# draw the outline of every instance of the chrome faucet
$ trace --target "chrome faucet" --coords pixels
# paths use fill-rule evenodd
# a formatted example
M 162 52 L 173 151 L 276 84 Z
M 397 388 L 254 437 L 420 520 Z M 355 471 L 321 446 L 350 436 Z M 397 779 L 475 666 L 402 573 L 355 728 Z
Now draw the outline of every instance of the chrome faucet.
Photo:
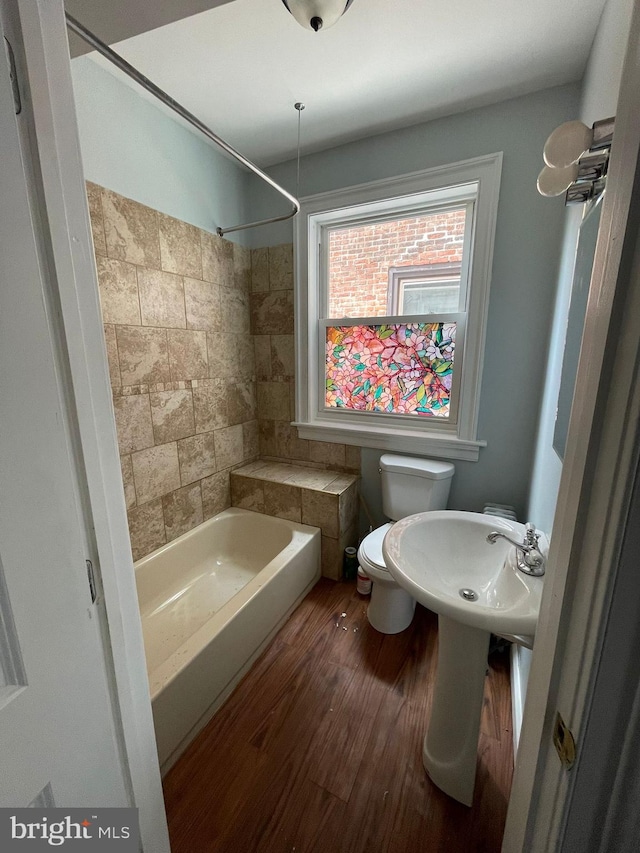
M 531 523 L 527 523 L 525 527 L 525 536 L 523 542 L 517 542 L 513 540 L 505 534 L 497 531 L 490 532 L 487 537 L 487 541 L 491 544 L 495 544 L 498 538 L 504 539 L 514 546 L 517 552 L 517 565 L 519 570 L 528 575 L 539 577 L 545 574 L 545 560 L 539 548 L 539 544 L 540 534 L 536 532 L 535 528 Z

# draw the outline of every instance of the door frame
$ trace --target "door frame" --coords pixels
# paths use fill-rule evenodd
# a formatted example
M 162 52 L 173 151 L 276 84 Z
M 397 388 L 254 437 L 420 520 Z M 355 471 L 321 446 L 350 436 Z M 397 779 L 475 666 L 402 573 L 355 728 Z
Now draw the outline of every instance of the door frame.
M 597 849 L 584 843 L 597 843 L 609 809 L 617 810 L 628 780 L 619 773 L 608 788 L 600 789 L 600 803 L 594 803 L 595 779 L 604 779 L 609 754 L 596 751 L 595 730 L 610 749 L 619 749 L 620 726 L 602 715 L 602 698 L 609 707 L 625 695 L 623 675 L 634 655 L 628 644 L 636 630 L 640 611 L 640 596 L 630 600 L 628 578 L 637 573 L 628 557 L 633 538 L 630 522 L 633 492 L 638 470 L 640 399 L 640 274 L 637 255 L 638 224 L 640 217 L 640 109 L 640 8 L 635 4 L 623 68 L 608 178 L 594 263 L 567 442 L 520 741 L 502 849 L 505 853 Z M 569 772 L 561 766 L 552 741 L 556 712 L 560 713 L 577 741 L 577 762 Z M 611 647 L 618 650 L 617 658 L 610 655 Z
M 122 483 L 96 271 L 75 110 L 63 0 L 9 0 L 17 6 L 22 34 L 35 132 L 32 155 L 39 170 L 40 221 L 33 224 L 41 229 L 50 254 L 51 276 L 61 306 L 57 324 L 67 350 L 70 369 L 70 395 L 79 438 L 78 454 L 86 476 L 80 487 L 85 494 L 93 527 L 92 535 L 97 559 L 94 567 L 104 600 L 111 658 L 103 662 L 110 676 L 114 705 L 118 713 L 132 805 L 139 809 L 142 847 L 151 853 L 169 853 L 170 849 L 155 738 L 139 610 Z

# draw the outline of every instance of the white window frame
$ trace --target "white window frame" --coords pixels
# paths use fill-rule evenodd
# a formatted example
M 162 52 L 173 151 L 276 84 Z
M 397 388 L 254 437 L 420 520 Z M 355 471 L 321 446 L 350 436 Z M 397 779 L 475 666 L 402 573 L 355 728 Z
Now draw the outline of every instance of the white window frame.
M 477 461 L 480 448 L 487 443 L 476 438 L 490 282 L 502 160 L 502 152 L 470 160 L 303 198 L 295 232 L 296 278 L 296 425 L 301 438 L 472 461 Z M 430 192 L 440 205 L 466 203 L 474 199 L 474 226 L 464 236 L 472 242 L 464 257 L 470 263 L 464 353 L 456 352 L 463 364 L 458 373 L 459 389 L 457 416 L 444 423 L 430 419 L 324 408 L 324 329 L 326 325 L 327 290 L 324 277 L 327 261 L 327 241 L 322 239 L 324 229 L 339 224 L 356 223 L 378 211 L 381 218 L 412 213 L 424 207 Z M 349 318 L 344 325 L 362 322 L 382 323 L 384 318 Z M 401 320 L 416 321 L 416 315 Z
M 461 279 L 461 263 L 456 262 L 397 267 L 390 267 L 388 275 L 387 304 L 387 314 L 397 316 L 402 315 L 401 304 L 404 298 L 405 285 L 417 283 L 425 287 L 437 287 L 454 283 L 460 291 Z M 460 293 L 457 300 L 460 305 Z

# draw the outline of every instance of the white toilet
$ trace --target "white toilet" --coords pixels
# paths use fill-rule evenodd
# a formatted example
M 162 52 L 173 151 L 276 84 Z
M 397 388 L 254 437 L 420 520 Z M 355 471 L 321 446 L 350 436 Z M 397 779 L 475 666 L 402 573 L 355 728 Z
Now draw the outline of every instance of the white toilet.
M 383 539 L 393 522 L 412 514 L 420 512 L 446 509 L 454 466 L 448 462 L 389 454 L 383 454 L 380 460 L 380 468 L 382 487 L 383 512 L 394 521 L 377 528 L 365 537 L 358 550 L 359 565 L 372 582 L 371 600 L 368 609 L 368 620 L 375 629 L 386 634 L 399 633 L 409 626 L 413 618 L 416 602 L 407 592 L 398 586 L 386 568 L 382 552 Z

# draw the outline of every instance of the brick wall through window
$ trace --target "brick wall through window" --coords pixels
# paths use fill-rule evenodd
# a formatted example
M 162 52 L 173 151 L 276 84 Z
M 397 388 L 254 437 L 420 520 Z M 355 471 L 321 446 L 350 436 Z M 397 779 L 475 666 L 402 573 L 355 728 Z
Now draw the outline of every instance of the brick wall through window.
M 460 208 L 427 215 L 375 223 L 348 228 L 332 228 L 329 237 L 329 318 L 384 316 L 387 312 L 388 271 L 390 267 L 397 267 L 462 262 L 466 209 Z

